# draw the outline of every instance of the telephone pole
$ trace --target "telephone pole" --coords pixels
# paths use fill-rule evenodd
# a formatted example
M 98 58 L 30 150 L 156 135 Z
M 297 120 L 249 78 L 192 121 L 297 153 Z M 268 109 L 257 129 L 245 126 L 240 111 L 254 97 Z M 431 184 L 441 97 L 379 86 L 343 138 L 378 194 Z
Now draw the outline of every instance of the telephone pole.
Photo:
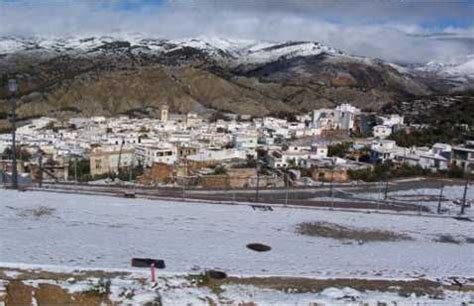
M 18 85 L 16 79 L 8 79 L 8 89 L 11 95 L 11 119 L 10 117 L 12 128 L 12 189 L 18 189 L 18 177 L 17 168 L 16 145 L 16 95 L 18 91 Z

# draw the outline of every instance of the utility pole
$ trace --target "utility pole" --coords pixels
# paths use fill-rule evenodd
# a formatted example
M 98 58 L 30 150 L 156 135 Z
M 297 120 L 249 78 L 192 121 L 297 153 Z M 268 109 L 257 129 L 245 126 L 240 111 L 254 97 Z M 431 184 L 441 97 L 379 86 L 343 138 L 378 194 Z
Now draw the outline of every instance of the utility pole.
M 18 176 L 17 169 L 16 146 L 16 95 L 18 91 L 18 85 L 16 79 L 8 79 L 8 89 L 12 96 L 10 100 L 11 102 L 11 114 L 12 136 L 12 189 L 18 189 Z
M 289 195 L 289 174 L 287 173 L 285 173 L 286 181 L 286 193 L 285 202 L 285 206 L 288 205 Z
M 438 203 L 437 212 L 439 215 L 441 212 L 441 204 L 443 196 L 444 184 L 442 183 L 441 185 L 439 199 Z
M 470 170 L 468 166 L 466 177 L 466 181 L 464 190 L 463 197 L 461 205 L 461 209 L 460 213 L 461 215 L 465 213 L 466 200 L 468 187 L 469 183 L 469 172 Z
M 117 175 L 119 180 L 120 180 L 121 168 L 121 159 L 122 155 L 123 147 L 125 143 L 125 139 L 122 135 L 122 139 L 119 151 L 119 154 L 117 166 Z

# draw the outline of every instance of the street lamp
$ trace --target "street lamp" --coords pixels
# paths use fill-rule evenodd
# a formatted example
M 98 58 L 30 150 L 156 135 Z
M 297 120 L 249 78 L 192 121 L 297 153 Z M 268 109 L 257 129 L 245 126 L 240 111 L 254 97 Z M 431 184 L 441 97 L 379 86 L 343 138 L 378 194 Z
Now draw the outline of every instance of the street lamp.
M 8 79 L 8 89 L 12 97 L 10 100 L 11 104 L 11 116 L 10 120 L 12 125 L 12 188 L 17 190 L 18 186 L 17 160 L 16 157 L 16 95 L 18 91 L 18 85 L 16 79 Z

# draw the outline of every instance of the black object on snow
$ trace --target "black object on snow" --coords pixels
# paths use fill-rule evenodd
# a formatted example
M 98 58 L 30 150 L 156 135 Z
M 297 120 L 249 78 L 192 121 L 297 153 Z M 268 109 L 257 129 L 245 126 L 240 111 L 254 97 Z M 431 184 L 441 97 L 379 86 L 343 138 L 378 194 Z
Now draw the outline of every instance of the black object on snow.
M 216 279 L 224 279 L 228 276 L 227 275 L 225 272 L 216 270 L 208 270 L 207 272 L 206 270 L 206 274 L 209 278 Z
M 266 252 L 271 250 L 271 247 L 267 245 L 259 243 L 251 243 L 246 245 L 247 248 L 253 250 L 253 251 L 262 252 Z
M 159 269 L 163 269 L 165 268 L 165 264 L 164 260 L 157 259 L 143 258 L 132 258 L 131 263 L 131 267 L 147 268 L 151 267 L 152 264 L 154 264 L 155 268 Z

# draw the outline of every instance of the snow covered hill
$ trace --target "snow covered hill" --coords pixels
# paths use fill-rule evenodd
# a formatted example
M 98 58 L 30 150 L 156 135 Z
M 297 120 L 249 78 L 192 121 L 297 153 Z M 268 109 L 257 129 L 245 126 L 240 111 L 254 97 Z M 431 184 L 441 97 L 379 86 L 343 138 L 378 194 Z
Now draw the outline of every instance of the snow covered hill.
M 316 42 L 296 41 L 271 43 L 246 40 L 231 40 L 208 37 L 193 38 L 189 39 L 169 40 L 144 37 L 140 35 L 123 35 L 121 36 L 76 37 L 56 38 L 6 36 L 0 38 L 0 55 L 19 53 L 62 53 L 66 54 L 93 53 L 108 45 L 120 42 L 124 44 L 115 44 L 116 48 L 128 47 L 148 53 L 165 54 L 185 48 L 191 48 L 205 52 L 210 56 L 233 59 L 238 63 L 260 63 L 277 60 L 282 57 L 289 58 L 300 56 L 317 55 L 323 53 L 335 55 L 343 55 L 340 51 Z
M 69 37 L 34 37 L 6 36 L 0 37 L 0 56 L 17 53 L 30 54 L 46 53 L 57 54 L 85 54 L 92 55 L 102 50 L 107 46 L 117 48 L 130 48 L 137 52 L 150 53 L 158 55 L 177 51 L 186 48 L 190 48 L 201 51 L 219 60 L 227 60 L 235 64 L 259 64 L 271 62 L 283 58 L 287 59 L 300 56 L 304 57 L 324 54 L 347 57 L 355 59 L 364 59 L 345 54 L 341 51 L 317 42 L 302 41 L 271 42 L 248 40 L 233 40 L 214 37 L 204 37 L 171 40 L 147 37 L 140 34 L 122 34 L 113 36 Z M 430 62 L 418 65 L 414 69 L 391 63 L 386 63 L 403 73 L 427 72 L 447 77 L 463 77 L 474 78 L 474 54 L 461 59 L 454 59 L 449 62 Z M 371 62 L 371 58 L 364 58 L 367 63 Z
M 136 86 L 140 86 L 149 107 L 157 107 L 166 100 L 172 111 L 184 112 L 214 109 L 252 115 L 300 111 L 330 106 L 348 102 L 363 109 L 379 110 L 388 104 L 436 94 L 442 95 L 467 89 L 474 83 L 471 71 L 472 61 L 439 69 L 425 69 L 419 66 L 405 66 L 367 57 L 350 55 L 318 42 L 302 41 L 269 42 L 246 40 L 233 40 L 214 37 L 203 37 L 171 40 L 149 37 L 139 34 L 121 34 L 110 36 L 75 37 L 30 37 L 8 36 L 0 37 L 0 72 L 17 74 L 22 81 L 19 87 L 27 89 L 29 106 L 24 107 L 25 116 L 43 116 L 55 112 L 62 116 L 66 110 L 75 110 L 73 115 L 82 114 L 88 116 L 92 109 L 102 115 L 112 116 L 140 109 L 143 114 L 148 112 L 136 98 Z M 113 88 L 117 82 L 121 82 L 120 93 Z M 7 94 L 0 85 L 0 100 Z M 49 108 L 34 106 L 44 102 Z M 55 100 L 62 95 L 61 101 Z
M 425 73 L 430 73 L 450 79 L 455 79 L 466 82 L 474 80 L 474 54 L 459 58 L 453 59 L 449 62 L 444 63 L 432 61 L 423 66 L 415 68 L 415 71 Z

